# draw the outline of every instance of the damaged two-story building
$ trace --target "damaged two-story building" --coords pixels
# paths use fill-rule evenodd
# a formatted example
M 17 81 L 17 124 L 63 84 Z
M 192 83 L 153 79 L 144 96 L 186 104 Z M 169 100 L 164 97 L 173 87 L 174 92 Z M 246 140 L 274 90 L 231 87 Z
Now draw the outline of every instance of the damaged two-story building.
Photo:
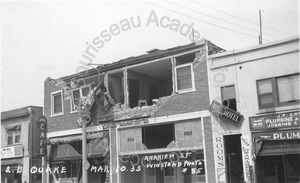
M 44 114 L 48 121 L 47 138 L 49 139 L 47 165 L 53 169 L 55 166 L 57 171 L 52 174 L 47 172 L 47 182 L 58 180 L 66 182 L 80 182 L 82 175 L 82 141 L 81 116 L 86 115 L 88 119 L 87 136 L 88 182 L 155 183 L 179 183 L 216 182 L 211 126 L 211 118 L 208 109 L 210 104 L 208 88 L 207 61 L 208 55 L 222 51 L 219 47 L 206 40 L 202 40 L 195 43 L 163 50 L 153 49 L 143 55 L 128 58 L 112 63 L 99 66 L 80 73 L 56 79 L 47 78 L 45 82 L 44 109 Z M 83 113 L 82 106 L 85 110 Z

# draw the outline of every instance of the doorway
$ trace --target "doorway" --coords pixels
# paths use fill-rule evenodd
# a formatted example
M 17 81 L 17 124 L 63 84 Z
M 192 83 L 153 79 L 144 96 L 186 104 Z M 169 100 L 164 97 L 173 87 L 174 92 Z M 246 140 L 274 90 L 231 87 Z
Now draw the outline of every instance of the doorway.
M 225 150 L 227 177 L 228 183 L 238 183 L 243 182 L 243 164 L 242 159 L 241 140 L 241 134 L 236 134 L 238 135 L 228 135 L 224 136 L 224 142 Z
M 138 106 L 138 101 L 140 97 L 139 96 L 139 81 L 131 79 L 129 79 L 129 104 L 130 108 L 132 108 Z

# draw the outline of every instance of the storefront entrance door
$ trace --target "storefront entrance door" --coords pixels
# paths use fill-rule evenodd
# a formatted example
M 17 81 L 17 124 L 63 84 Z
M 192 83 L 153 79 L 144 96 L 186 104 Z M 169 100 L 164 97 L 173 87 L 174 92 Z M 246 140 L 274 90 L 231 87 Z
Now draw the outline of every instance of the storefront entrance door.
M 243 181 L 243 168 L 242 159 L 241 140 L 241 135 L 239 134 L 237 135 L 228 135 L 224 136 L 225 151 L 226 159 L 227 179 L 228 183 L 239 183 Z

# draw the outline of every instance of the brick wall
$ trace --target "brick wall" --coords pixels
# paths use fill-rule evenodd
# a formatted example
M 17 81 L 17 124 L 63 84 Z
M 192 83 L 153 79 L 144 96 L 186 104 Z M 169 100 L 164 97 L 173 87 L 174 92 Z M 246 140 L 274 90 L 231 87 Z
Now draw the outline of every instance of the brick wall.
M 56 86 L 51 79 L 47 78 L 44 83 L 44 116 L 47 118 L 48 122 L 47 128 L 48 132 L 54 132 L 58 131 L 69 130 L 79 128 L 79 125 L 77 121 L 79 116 L 80 115 L 76 112 L 71 113 L 71 101 L 72 100 L 63 98 L 63 115 L 60 115 L 51 117 L 51 93 L 57 91 L 62 90 L 61 86 Z M 87 78 L 85 78 L 85 82 L 86 84 L 94 82 L 96 86 L 98 83 L 97 75 Z
M 192 92 L 185 93 L 179 94 L 177 93 L 170 98 L 155 114 L 154 117 L 173 115 L 194 112 L 208 110 L 210 105 L 209 98 L 208 82 L 207 69 L 207 64 L 205 56 L 204 56 L 202 60 L 197 62 L 193 62 L 194 77 L 195 83 L 195 87 L 196 91 Z M 206 53 L 201 53 L 204 54 Z

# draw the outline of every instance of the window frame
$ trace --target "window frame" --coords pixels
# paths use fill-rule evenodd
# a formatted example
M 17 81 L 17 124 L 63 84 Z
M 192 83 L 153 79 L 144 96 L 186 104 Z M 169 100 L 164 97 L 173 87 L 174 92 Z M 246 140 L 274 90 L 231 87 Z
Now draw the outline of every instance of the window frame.
M 232 109 L 229 107 L 230 105 L 230 101 L 229 104 L 229 106 L 227 106 L 226 107 L 234 111 L 238 111 L 237 98 L 236 92 L 237 94 L 236 89 L 236 88 L 234 84 L 230 85 L 228 85 L 220 87 L 221 97 L 221 102 L 223 106 L 224 98 L 223 93 L 223 89 L 226 90 L 226 88 L 233 87 L 235 96 L 235 100 L 237 100 L 235 102 L 236 110 Z
M 292 74 L 280 76 L 275 77 L 267 78 L 256 80 L 257 97 L 258 101 L 258 105 L 259 109 L 266 109 L 279 107 L 290 106 L 299 104 L 300 100 L 296 100 L 295 102 L 280 102 L 279 99 L 279 93 L 277 79 L 280 78 L 288 77 L 292 76 L 296 76 L 300 77 L 299 73 L 295 73 L 297 74 Z M 265 94 L 260 94 L 259 91 L 259 84 L 258 86 L 259 81 L 263 81 L 266 80 L 271 80 L 272 92 L 273 101 L 273 105 L 271 107 L 270 105 L 266 106 L 262 106 L 261 104 L 261 100 L 260 96 Z
M 21 130 L 13 130 L 11 131 L 7 131 L 6 133 L 7 145 L 12 145 L 21 144 Z M 19 135 L 20 136 L 19 141 L 20 142 L 16 142 L 16 136 Z M 9 137 L 10 136 L 12 137 L 12 143 L 9 143 L 8 139 Z M 12 135 L 10 135 L 9 134 L 9 132 L 12 132 Z M 16 133 L 17 132 L 19 133 Z
M 296 76 L 298 75 L 299 80 L 300 78 L 299 79 L 300 75 L 298 74 L 290 74 L 292 75 L 280 76 L 275 78 L 275 81 L 277 93 L 277 97 L 278 105 L 281 106 L 287 106 L 297 104 L 299 104 L 300 100 L 300 99 L 296 100 L 293 102 L 280 102 L 279 95 L 279 90 L 278 81 L 276 81 L 280 78 L 288 77 L 292 76 Z
M 175 68 L 175 78 L 176 92 L 183 93 L 188 92 L 195 91 L 195 84 L 194 75 L 193 64 L 191 63 L 186 63 L 188 64 L 184 64 L 176 66 L 175 66 L 174 70 Z M 191 88 L 183 89 L 178 89 L 178 84 L 177 69 L 185 67 L 186 67 L 189 66 L 191 71 L 191 80 L 192 86 Z
M 50 117 L 62 115 L 64 115 L 64 110 L 63 95 L 63 91 L 61 90 L 57 90 L 59 91 L 52 92 L 51 95 L 51 115 Z M 58 113 L 54 113 L 54 95 L 58 94 L 59 92 L 61 96 L 61 103 L 62 111 Z
M 77 90 L 79 90 L 80 97 L 82 97 L 82 89 L 83 89 L 88 87 L 89 89 L 89 93 L 91 90 L 91 85 L 86 85 L 82 86 L 78 88 L 76 88 L 70 91 L 71 92 L 70 103 L 70 113 L 75 113 L 79 111 L 75 109 L 74 100 L 73 92 Z M 74 105 L 74 109 L 73 107 Z

